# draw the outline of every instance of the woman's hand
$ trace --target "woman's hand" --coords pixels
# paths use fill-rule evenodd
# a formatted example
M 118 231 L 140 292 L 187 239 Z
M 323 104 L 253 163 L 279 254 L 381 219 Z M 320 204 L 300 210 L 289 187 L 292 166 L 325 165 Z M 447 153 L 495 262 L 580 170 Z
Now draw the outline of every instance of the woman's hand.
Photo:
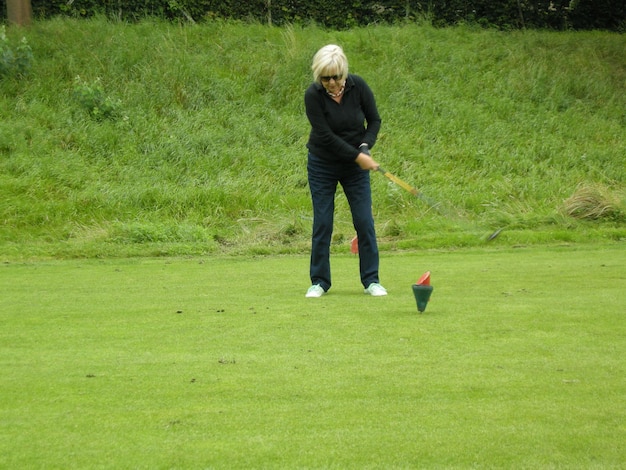
M 361 169 L 365 170 L 369 170 L 376 171 L 380 166 L 373 158 L 365 153 L 360 153 L 357 157 L 355 161 Z

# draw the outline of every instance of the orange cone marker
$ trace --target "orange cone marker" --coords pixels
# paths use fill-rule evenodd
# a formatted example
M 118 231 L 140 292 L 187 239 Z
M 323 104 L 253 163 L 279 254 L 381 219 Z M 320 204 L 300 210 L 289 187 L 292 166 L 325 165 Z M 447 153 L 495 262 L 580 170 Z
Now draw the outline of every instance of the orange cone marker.
M 430 284 L 430 275 L 431 275 L 430 271 L 425 272 L 416 283 L 418 285 L 425 285 L 429 286 Z
M 358 246 L 358 237 L 356 236 L 351 240 L 351 244 L 350 249 L 351 253 L 356 255 L 359 251 Z

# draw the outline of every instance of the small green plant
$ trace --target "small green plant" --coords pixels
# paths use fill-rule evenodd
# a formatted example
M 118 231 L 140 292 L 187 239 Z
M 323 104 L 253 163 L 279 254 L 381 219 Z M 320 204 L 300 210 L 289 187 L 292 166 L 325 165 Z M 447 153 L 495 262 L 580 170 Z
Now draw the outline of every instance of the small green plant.
M 79 75 L 75 79 L 74 96 L 82 108 L 93 118 L 97 120 L 113 118 L 117 116 L 120 108 L 120 102 L 111 98 L 106 95 L 99 78 L 91 83 L 86 83 Z
M 6 29 L 3 25 L 0 29 L 0 78 L 5 77 L 21 77 L 27 75 L 32 67 L 33 57 L 32 49 L 24 36 L 20 42 L 16 47 L 12 47 L 6 35 Z

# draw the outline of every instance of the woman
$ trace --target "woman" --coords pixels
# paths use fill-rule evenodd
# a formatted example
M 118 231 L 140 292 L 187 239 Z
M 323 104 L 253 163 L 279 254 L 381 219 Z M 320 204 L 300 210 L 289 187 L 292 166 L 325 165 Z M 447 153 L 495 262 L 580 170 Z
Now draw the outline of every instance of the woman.
M 369 149 L 374 146 L 381 124 L 374 96 L 370 88 L 362 78 L 348 73 L 348 61 L 340 46 L 328 45 L 319 50 L 313 58 L 312 67 L 314 81 L 306 91 L 304 96 L 306 112 L 311 128 L 308 144 L 308 161 L 307 168 L 314 213 L 310 267 L 311 286 L 306 293 L 306 297 L 320 297 L 331 288 L 330 256 L 330 246 L 333 229 L 334 203 L 337 184 L 341 184 L 349 204 L 358 239 L 360 277 L 365 293 L 375 296 L 383 296 L 388 293 L 379 283 L 379 256 L 373 219 L 370 180 L 370 170 L 377 170 L 379 165 L 370 155 Z

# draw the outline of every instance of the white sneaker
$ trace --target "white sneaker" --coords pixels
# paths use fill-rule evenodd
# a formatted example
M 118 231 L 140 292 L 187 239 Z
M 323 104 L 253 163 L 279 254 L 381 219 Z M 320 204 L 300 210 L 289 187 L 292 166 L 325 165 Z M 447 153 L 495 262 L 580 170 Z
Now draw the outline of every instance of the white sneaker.
M 310 287 L 307 291 L 305 297 L 310 298 L 316 298 L 320 297 L 325 294 L 325 292 L 323 288 L 319 284 L 315 284 Z
M 365 294 L 369 294 L 373 296 L 384 296 L 388 295 L 386 290 L 383 286 L 378 283 L 371 283 L 364 291 Z

